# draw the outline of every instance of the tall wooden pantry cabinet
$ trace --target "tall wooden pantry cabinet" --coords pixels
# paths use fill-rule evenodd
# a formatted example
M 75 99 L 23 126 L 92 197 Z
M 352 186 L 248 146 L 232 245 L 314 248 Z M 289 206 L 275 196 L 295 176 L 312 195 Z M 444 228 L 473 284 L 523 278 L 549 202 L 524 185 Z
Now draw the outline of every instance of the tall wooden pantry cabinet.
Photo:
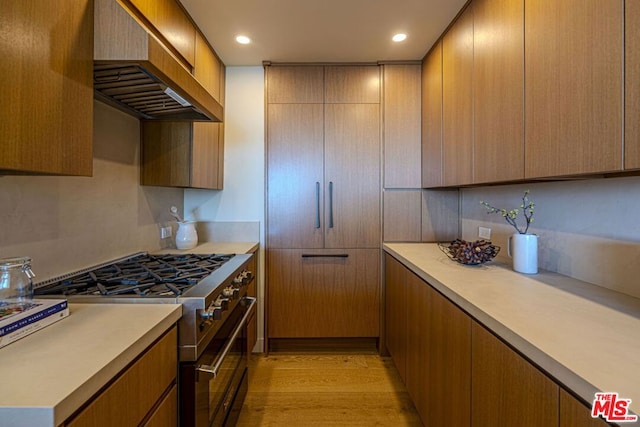
M 266 69 L 267 123 L 267 329 L 267 340 L 310 338 L 377 338 L 379 334 L 380 263 L 381 222 L 380 187 L 380 69 L 376 65 L 342 66 L 304 65 L 300 66 L 268 65 Z

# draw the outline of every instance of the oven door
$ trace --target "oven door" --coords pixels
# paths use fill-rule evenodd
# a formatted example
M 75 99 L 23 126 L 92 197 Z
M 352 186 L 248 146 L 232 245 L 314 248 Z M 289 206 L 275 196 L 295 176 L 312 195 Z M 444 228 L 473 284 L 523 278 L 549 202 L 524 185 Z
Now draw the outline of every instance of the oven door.
M 181 371 L 183 379 L 190 378 L 194 380 L 180 385 L 183 390 L 181 399 L 193 399 L 193 402 L 181 402 L 181 425 L 201 427 L 235 425 L 247 388 L 247 380 L 246 376 L 248 359 L 246 335 L 247 327 L 247 320 L 255 310 L 256 298 L 245 297 L 236 307 L 207 347 L 197 362 L 182 367 Z M 184 390 L 185 385 L 190 390 Z M 187 411 L 192 413 L 183 413 Z

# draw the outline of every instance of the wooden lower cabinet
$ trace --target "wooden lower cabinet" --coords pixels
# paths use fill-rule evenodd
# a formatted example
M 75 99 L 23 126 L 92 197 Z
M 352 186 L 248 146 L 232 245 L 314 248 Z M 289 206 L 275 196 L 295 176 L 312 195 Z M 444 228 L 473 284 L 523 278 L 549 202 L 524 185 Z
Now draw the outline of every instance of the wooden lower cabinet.
M 350 249 L 338 250 L 316 249 L 311 250 L 295 249 L 275 249 L 267 251 L 267 267 L 269 272 L 268 319 L 268 338 L 328 338 L 379 337 L 380 271 L 380 251 L 376 249 Z
M 587 407 L 580 402 L 563 389 L 560 389 L 560 420 L 559 427 L 605 427 L 610 424 L 599 418 L 592 418 L 590 408 Z
M 407 383 L 406 370 L 407 343 L 410 333 L 407 329 L 408 320 L 407 299 L 408 284 L 405 279 L 406 275 L 404 267 L 389 255 L 385 253 L 385 331 L 386 347 L 393 360 L 402 380 Z
M 173 327 L 158 341 L 143 354 L 128 368 L 123 372 L 103 391 L 90 399 L 89 405 L 64 425 L 71 427 L 107 427 L 111 426 L 118 427 L 134 425 L 145 425 L 157 427 L 177 425 L 177 402 L 176 383 L 178 362 L 177 357 L 177 328 Z
M 558 426 L 558 412 L 559 386 L 479 324 L 474 322 L 472 329 L 473 336 L 472 343 L 472 418 L 474 427 L 516 426 L 521 427 L 535 427 Z
M 516 427 L 604 427 L 608 425 L 604 420 L 591 418 L 590 409 L 575 398 L 546 375 L 477 322 L 426 282 L 389 254 L 385 254 L 385 318 L 386 346 L 404 382 L 424 425 L 428 427 L 452 426 L 459 427 L 493 427 L 497 426 Z

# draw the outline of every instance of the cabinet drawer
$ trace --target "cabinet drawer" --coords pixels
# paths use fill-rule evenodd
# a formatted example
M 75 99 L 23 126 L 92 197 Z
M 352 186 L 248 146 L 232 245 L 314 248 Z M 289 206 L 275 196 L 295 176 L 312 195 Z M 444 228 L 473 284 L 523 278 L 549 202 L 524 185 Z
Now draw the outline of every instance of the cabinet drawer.
M 176 379 L 177 373 L 177 331 L 174 327 L 115 380 L 105 391 L 90 399 L 91 403 L 80 414 L 67 424 L 71 427 L 84 426 L 106 427 L 110 426 L 119 427 L 127 425 L 138 425 L 155 405 L 158 400 Z
M 178 403 L 177 398 L 177 386 L 174 385 L 169 393 L 165 397 L 155 411 L 151 415 L 147 422 L 144 423 L 144 427 L 175 427 L 177 424 Z

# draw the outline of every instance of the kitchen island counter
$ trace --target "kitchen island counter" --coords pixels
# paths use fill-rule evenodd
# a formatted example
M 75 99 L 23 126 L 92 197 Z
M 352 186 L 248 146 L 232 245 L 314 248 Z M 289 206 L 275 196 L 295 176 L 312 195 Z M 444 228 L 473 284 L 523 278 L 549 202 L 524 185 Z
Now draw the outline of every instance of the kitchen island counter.
M 181 318 L 183 307 L 179 304 L 69 304 L 70 316 L 0 349 L 0 376 L 2 383 L 0 390 L 0 426 L 56 426 L 61 424 Z
M 595 391 L 618 392 L 621 398 L 632 399 L 631 410 L 640 414 L 640 356 L 640 299 L 632 297 L 555 273 L 543 271 L 532 276 L 514 272 L 509 265 L 495 261 L 481 266 L 464 266 L 452 261 L 434 244 L 389 243 L 384 245 L 385 251 L 391 255 L 449 299 L 516 349 L 556 380 L 588 402 L 593 402 Z

